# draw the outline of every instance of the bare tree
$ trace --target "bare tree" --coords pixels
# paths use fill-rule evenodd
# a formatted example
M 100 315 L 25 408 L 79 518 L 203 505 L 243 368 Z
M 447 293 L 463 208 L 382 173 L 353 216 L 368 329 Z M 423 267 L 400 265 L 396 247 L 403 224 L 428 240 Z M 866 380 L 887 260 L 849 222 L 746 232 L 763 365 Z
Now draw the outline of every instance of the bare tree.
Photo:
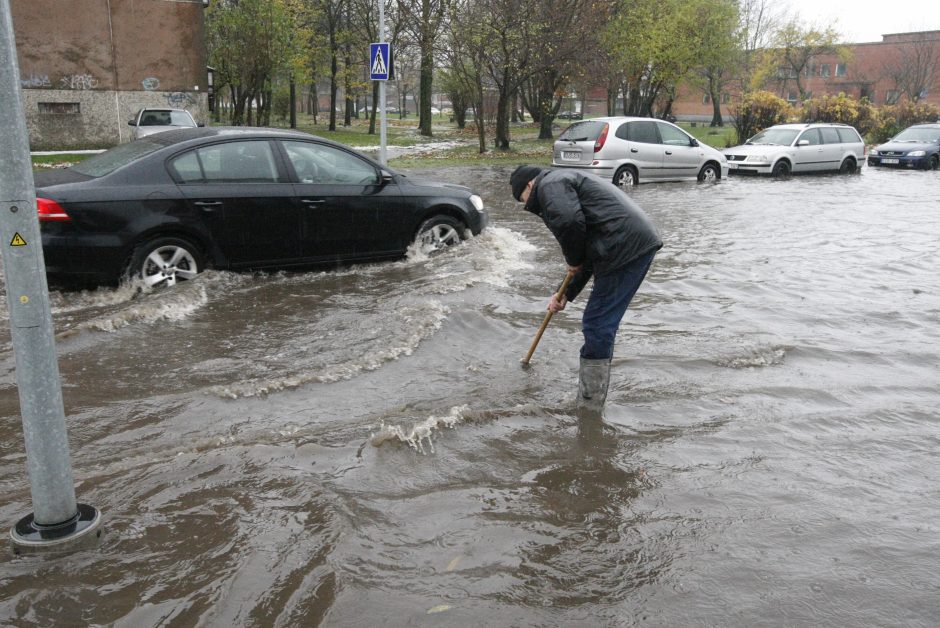
M 929 38 L 920 33 L 915 38 L 897 45 L 894 55 L 884 62 L 885 75 L 893 80 L 899 95 L 906 97 L 910 102 L 917 102 L 927 94 L 931 88 L 940 83 L 940 38 Z

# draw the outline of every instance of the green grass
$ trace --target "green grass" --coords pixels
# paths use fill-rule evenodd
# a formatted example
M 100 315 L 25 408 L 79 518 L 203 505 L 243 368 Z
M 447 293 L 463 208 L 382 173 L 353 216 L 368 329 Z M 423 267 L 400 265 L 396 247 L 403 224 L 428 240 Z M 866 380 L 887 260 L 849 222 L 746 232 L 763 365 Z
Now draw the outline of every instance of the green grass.
M 723 127 L 710 127 L 705 123 L 696 123 L 696 127 L 692 127 L 690 122 L 679 122 L 676 124 L 701 142 L 720 150 L 737 144 L 736 137 L 736 131 L 732 125 L 727 124 Z
M 458 146 L 444 148 L 430 147 L 405 156 L 390 159 L 390 165 L 395 168 L 429 168 L 445 164 L 449 166 L 472 165 L 511 165 L 525 163 L 547 166 L 551 164 L 553 140 L 537 140 L 538 128 L 533 124 L 514 125 L 510 131 L 511 141 L 509 150 L 496 150 L 493 145 L 492 129 L 488 129 L 486 152 L 480 154 L 476 130 L 471 126 L 460 131 L 447 115 L 434 116 L 431 138 L 418 134 L 416 117 L 401 119 L 394 115 L 389 117 L 387 124 L 387 147 L 408 147 L 445 142 L 459 143 Z M 378 147 L 380 142 L 378 123 L 374 134 L 369 134 L 369 118 L 353 119 L 350 127 L 343 127 L 341 118 L 335 131 L 328 130 L 328 120 L 320 115 L 316 124 L 310 115 L 299 115 L 297 125 L 299 130 L 355 147 Z M 735 145 L 735 129 L 729 125 L 719 129 L 698 124 L 693 128 L 689 122 L 679 122 L 680 126 L 702 142 L 719 149 Z M 63 154 L 46 156 L 32 156 L 34 169 L 62 167 L 87 159 L 89 154 Z M 569 125 L 563 119 L 555 130 L 555 138 Z M 287 127 L 283 121 L 276 121 L 272 126 Z

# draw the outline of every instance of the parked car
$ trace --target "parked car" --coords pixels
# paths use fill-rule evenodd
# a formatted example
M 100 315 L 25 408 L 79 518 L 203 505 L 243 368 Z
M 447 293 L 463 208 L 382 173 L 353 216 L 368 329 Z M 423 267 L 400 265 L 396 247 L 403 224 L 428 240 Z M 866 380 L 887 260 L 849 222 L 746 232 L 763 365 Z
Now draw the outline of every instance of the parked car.
M 776 125 L 761 131 L 741 145 L 724 149 L 732 173 L 770 174 L 776 177 L 785 177 L 793 173 L 836 171 L 843 173 L 854 173 L 865 160 L 865 145 L 857 130 L 849 125 L 833 123 L 801 123 Z
M 191 128 L 204 125 L 196 122 L 191 114 L 186 109 L 158 108 L 143 108 L 138 111 L 134 118 L 128 121 L 128 125 L 134 127 L 132 134 L 133 140 L 160 132 L 181 128 Z
M 867 162 L 869 166 L 888 166 L 892 167 L 936 170 L 940 165 L 940 122 L 931 124 L 920 124 L 909 127 L 887 142 L 876 147 L 869 152 Z
M 560 111 L 556 116 L 556 118 L 561 119 L 566 119 L 579 120 L 583 119 L 582 113 L 577 111 Z
M 722 152 L 701 143 L 676 125 L 665 121 L 647 118 L 623 117 L 605 117 L 574 123 L 565 130 L 554 144 L 552 166 L 579 169 L 596 174 L 625 189 L 640 182 L 691 179 L 702 181 L 714 181 L 728 175 L 728 165 Z
M 399 174 L 343 145 L 297 131 L 270 129 L 210 127 L 169 131 L 118 146 L 64 170 L 35 174 L 38 209 L 47 272 L 50 277 L 111 284 L 125 277 L 138 277 L 151 286 L 191 279 L 207 267 L 226 269 L 284 268 L 401 258 L 416 239 L 433 250 L 453 245 L 485 228 L 487 218 L 481 198 L 464 186 L 418 180 Z

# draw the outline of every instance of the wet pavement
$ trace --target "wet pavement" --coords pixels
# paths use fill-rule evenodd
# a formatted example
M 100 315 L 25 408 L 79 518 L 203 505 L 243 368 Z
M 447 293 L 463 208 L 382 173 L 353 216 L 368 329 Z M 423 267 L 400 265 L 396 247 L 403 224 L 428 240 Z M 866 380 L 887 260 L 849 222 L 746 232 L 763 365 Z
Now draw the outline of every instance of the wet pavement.
M 443 168 L 416 173 L 473 186 L 482 193 L 492 215 L 488 231 L 443 255 L 326 271 L 266 274 L 209 272 L 174 289 L 144 294 L 125 288 L 51 294 L 78 499 L 102 510 L 105 520 L 101 547 L 58 557 L 0 555 L 0 624 L 12 626 L 715 626 L 934 626 L 940 613 L 938 506 L 940 310 L 938 172 L 888 172 L 864 168 L 860 175 L 800 177 L 785 181 L 734 177 L 720 182 L 641 185 L 631 194 L 659 225 L 666 244 L 623 322 L 615 355 L 605 424 L 579 417 L 574 407 L 582 298 L 554 318 L 527 371 L 519 367 L 565 268 L 548 230 L 512 202 L 506 182 L 512 167 Z M 31 508 L 7 322 L 0 329 L 0 521 L 10 527 Z

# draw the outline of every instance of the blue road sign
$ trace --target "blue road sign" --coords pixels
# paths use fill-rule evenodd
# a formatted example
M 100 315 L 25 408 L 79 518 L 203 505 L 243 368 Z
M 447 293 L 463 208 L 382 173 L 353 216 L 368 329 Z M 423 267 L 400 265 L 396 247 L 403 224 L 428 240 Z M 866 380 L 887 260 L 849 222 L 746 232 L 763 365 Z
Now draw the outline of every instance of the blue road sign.
M 390 43 L 370 43 L 370 78 L 373 80 L 387 80 L 394 78 Z

